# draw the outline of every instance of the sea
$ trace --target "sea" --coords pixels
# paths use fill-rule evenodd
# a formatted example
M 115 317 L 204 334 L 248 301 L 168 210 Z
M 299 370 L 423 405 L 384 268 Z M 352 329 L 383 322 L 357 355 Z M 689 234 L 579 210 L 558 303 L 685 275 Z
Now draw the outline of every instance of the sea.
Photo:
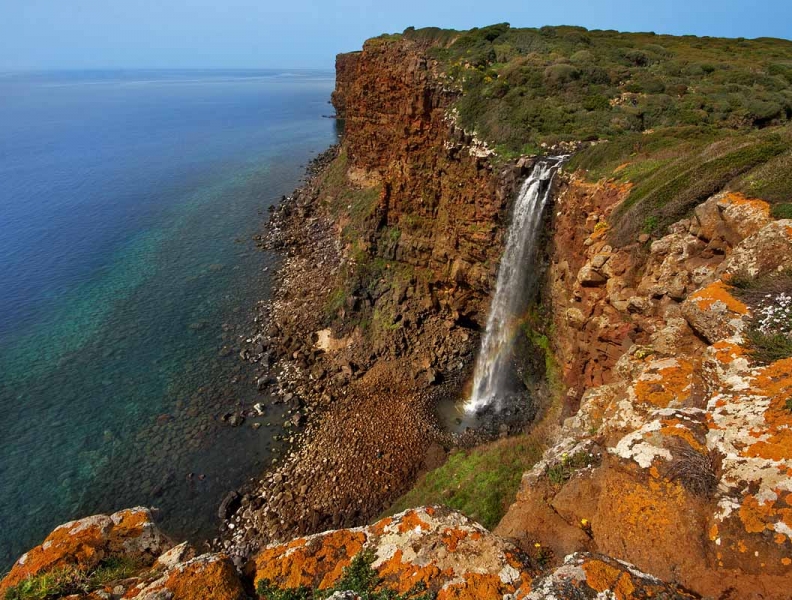
M 266 400 L 252 383 L 253 369 L 238 357 L 240 340 L 249 328 L 255 304 L 267 300 L 278 257 L 256 249 L 252 236 L 261 232 L 269 209 L 298 185 L 308 161 L 337 140 L 338 130 L 329 101 L 335 74 L 325 71 L 231 70 L 0 73 L 0 573 L 62 522 L 139 505 L 153 507 L 160 527 L 174 539 L 211 540 L 218 526 L 217 507 L 226 493 L 264 470 L 280 452 L 285 417 L 277 409 L 234 428 L 222 421 L 222 414 Z

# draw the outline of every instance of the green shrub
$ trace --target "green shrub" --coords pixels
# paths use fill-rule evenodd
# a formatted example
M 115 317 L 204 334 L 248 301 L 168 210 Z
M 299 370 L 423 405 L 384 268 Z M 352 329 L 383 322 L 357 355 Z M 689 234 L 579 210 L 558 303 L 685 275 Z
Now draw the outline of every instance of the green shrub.
M 61 567 L 28 578 L 6 591 L 3 600 L 51 600 L 72 594 L 86 594 L 107 584 L 133 576 L 140 571 L 143 566 L 139 561 L 124 557 L 109 557 L 92 570 L 87 571 L 74 566 Z
M 599 460 L 587 452 L 580 451 L 570 456 L 563 454 L 560 461 L 552 465 L 547 469 L 546 474 L 549 481 L 554 485 L 562 485 L 570 479 L 578 471 L 584 468 L 598 464 Z
M 758 362 L 765 364 L 769 364 L 778 360 L 792 357 L 792 340 L 788 335 L 781 333 L 765 333 L 756 328 L 750 328 L 747 333 L 747 339 L 751 357 Z
M 468 31 L 441 30 L 434 28 L 405 30 L 404 37 L 435 46 L 428 52 L 439 61 L 446 74 L 464 93 L 457 105 L 461 124 L 491 142 L 516 152 L 527 143 L 535 145 L 561 140 L 611 139 L 652 128 L 671 128 L 687 124 L 709 127 L 726 132 L 789 122 L 792 114 L 792 43 L 784 40 L 752 40 L 706 39 L 608 31 L 592 31 L 571 27 L 543 27 L 539 29 L 517 29 L 501 24 Z M 625 91 L 643 95 L 634 102 L 612 104 L 601 101 L 619 98 Z
M 775 219 L 792 219 L 792 203 L 784 203 L 780 204 L 772 205 L 771 214 Z

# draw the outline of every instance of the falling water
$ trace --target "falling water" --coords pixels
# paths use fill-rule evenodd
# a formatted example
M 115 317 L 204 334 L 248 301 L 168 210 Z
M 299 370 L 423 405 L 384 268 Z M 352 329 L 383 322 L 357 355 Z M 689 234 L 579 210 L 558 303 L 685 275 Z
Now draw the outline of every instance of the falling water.
M 475 368 L 473 390 L 470 398 L 465 406 L 466 412 L 476 412 L 498 401 L 503 391 L 508 372 L 509 357 L 515 331 L 519 324 L 520 313 L 525 309 L 530 291 L 528 288 L 531 262 L 544 207 L 550 193 L 552 180 L 566 156 L 545 159 L 537 163 L 520 190 L 499 268 L 495 292 L 487 322 L 485 334 Z

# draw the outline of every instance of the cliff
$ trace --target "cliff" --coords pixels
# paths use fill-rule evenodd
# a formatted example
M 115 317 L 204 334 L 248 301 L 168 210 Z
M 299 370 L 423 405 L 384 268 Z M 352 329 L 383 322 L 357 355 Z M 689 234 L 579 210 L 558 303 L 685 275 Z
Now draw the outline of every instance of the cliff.
M 414 31 L 368 40 L 361 52 L 339 55 L 333 104 L 344 123 L 343 143 L 318 159 L 310 181 L 276 210 L 261 244 L 284 255 L 274 298 L 261 308 L 261 326 L 245 355 L 262 366 L 259 386 L 276 393 L 303 432 L 281 463 L 223 502 L 221 535 L 208 555 L 166 540 L 144 508 L 97 516 L 59 527 L 38 547 L 19 559 L 0 586 L 7 598 L 244 598 L 561 598 L 786 598 L 792 583 L 792 343 L 792 221 L 786 218 L 791 196 L 786 70 L 772 62 L 789 51 L 788 43 L 715 41 L 706 49 L 687 39 L 562 28 L 519 30 L 496 26 L 470 32 Z M 479 448 L 445 466 L 466 476 L 442 485 L 435 469 L 454 445 L 470 442 L 472 437 L 453 438 L 437 420 L 434 407 L 441 401 L 464 397 L 487 310 L 515 187 L 541 146 L 578 150 L 561 177 L 547 219 L 538 300 L 521 326 L 514 361 L 532 387 L 524 417 L 538 420 L 494 429 L 531 444 L 498 443 L 499 461 L 529 466 L 514 490 L 511 472 L 474 459 L 491 450 Z M 476 477 L 507 494 L 488 515 L 504 516 L 491 533 L 460 512 L 441 506 L 481 493 L 469 482 Z M 694 113 L 728 88 L 770 105 Z M 379 517 L 416 479 L 431 499 L 389 517 Z M 742 48 L 729 74 L 699 64 Z M 711 85 L 688 89 L 681 60 L 692 62 Z M 702 130 L 681 126 L 692 114 L 709 125 Z M 510 461 L 507 452 L 530 452 L 542 458 Z M 599 143 L 582 144 L 594 125 Z M 668 75 L 661 92 L 655 80 L 659 69 Z M 562 99 L 573 109 L 562 118 L 557 105 Z M 746 71 L 765 88 L 745 86 Z

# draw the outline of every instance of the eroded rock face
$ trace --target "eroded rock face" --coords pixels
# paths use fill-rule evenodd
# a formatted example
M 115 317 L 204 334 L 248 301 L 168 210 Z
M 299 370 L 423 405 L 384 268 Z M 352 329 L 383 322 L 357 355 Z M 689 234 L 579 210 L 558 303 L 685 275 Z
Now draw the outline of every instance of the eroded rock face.
M 677 581 L 702 596 L 744 598 L 786 598 L 792 582 L 792 449 L 789 443 L 792 415 L 786 403 L 792 391 L 790 358 L 767 365 L 757 364 L 747 351 L 744 335 L 752 308 L 736 297 L 730 278 L 760 276 L 792 265 L 789 222 L 771 220 L 767 203 L 730 193 L 718 194 L 698 207 L 694 217 L 672 225 L 665 237 L 614 250 L 607 243 L 607 217 L 624 193 L 612 183 L 586 184 L 572 177 L 557 218 L 559 232 L 570 233 L 556 243 L 551 271 L 556 335 L 565 378 L 580 409 L 573 405 L 556 444 L 525 477 L 517 499 L 495 532 L 518 540 L 524 549 L 537 542 L 559 557 L 575 551 L 599 552 L 630 563 L 666 581 Z M 595 287 L 583 283 L 594 268 L 608 280 Z
M 154 523 L 150 512 L 147 508 L 138 507 L 117 512 L 111 515 L 96 515 L 61 525 L 50 534 L 41 545 L 37 546 L 18 559 L 6 577 L 0 583 L 0 594 L 29 577 L 48 572 L 54 569 L 70 566 L 85 570 L 92 569 L 105 559 L 115 556 L 125 556 L 150 564 L 159 555 L 170 548 L 172 544 L 160 531 Z

